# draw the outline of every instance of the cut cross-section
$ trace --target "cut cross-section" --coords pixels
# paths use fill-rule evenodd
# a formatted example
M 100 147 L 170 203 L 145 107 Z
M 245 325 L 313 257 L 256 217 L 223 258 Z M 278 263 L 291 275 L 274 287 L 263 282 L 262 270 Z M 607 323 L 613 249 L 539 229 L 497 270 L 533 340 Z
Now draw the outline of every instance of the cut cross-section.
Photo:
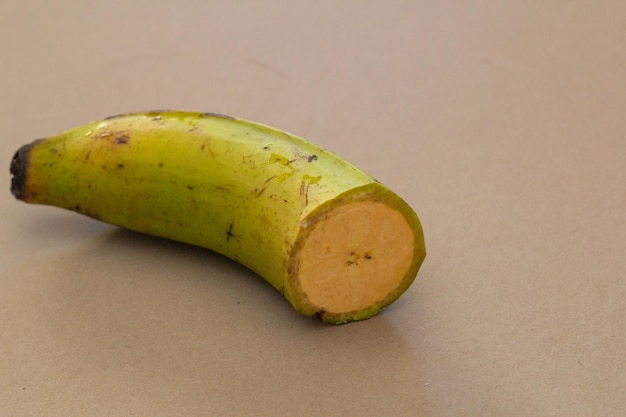
M 374 201 L 354 201 L 334 208 L 315 223 L 300 252 L 298 276 L 302 290 L 311 302 L 320 311 L 338 314 L 374 307 L 398 289 L 413 262 L 415 243 L 414 233 L 404 216 L 394 208 L 382 202 Z

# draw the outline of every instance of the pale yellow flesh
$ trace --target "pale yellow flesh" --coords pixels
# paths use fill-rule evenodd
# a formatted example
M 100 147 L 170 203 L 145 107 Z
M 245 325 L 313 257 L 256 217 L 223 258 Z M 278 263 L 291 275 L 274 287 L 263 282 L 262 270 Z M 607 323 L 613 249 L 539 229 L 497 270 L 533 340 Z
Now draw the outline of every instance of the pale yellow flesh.
M 298 275 L 301 288 L 311 302 L 321 311 L 336 313 L 343 313 L 366 308 L 376 304 L 398 288 L 412 264 L 415 246 L 413 230 L 401 213 L 384 203 L 372 201 L 355 201 L 335 208 L 317 222 L 304 244 L 300 254 Z

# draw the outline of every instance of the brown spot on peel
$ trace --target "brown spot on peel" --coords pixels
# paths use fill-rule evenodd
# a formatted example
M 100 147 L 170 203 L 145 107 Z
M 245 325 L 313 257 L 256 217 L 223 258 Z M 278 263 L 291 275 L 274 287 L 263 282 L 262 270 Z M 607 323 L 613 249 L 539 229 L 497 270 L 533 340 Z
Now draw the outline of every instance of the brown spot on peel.
M 324 316 L 326 312 L 324 309 L 322 309 L 318 311 L 314 314 L 314 318 L 315 317 L 321 321 L 324 321 Z
M 207 112 L 199 114 L 202 117 L 215 117 L 227 119 L 231 120 L 235 120 L 235 118 L 234 117 L 219 113 L 211 112 Z

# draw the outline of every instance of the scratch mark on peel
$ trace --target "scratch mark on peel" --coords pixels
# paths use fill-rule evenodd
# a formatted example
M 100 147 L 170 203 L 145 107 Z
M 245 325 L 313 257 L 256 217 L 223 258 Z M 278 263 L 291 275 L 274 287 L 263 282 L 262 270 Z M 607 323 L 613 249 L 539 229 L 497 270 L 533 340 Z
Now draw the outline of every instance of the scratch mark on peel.
M 229 242 L 230 238 L 235 236 L 234 235 L 232 232 L 234 223 L 234 220 L 232 220 L 226 233 L 227 236 L 226 241 L 227 242 Z
M 264 192 L 267 188 L 268 187 L 263 187 L 262 189 L 258 190 L 255 189 L 256 193 L 256 197 L 260 197 Z
M 302 177 L 300 189 L 300 194 L 301 198 L 304 198 L 305 208 L 309 203 L 309 193 L 311 185 L 317 185 L 321 181 L 322 177 L 320 176 L 313 176 L 306 174 Z
M 308 191 L 309 185 L 306 181 L 302 180 L 301 183 L 299 192 L 302 199 L 303 197 L 304 199 L 304 203 L 305 207 L 308 206 Z
M 309 191 L 310 183 L 307 183 L 306 187 L 305 198 L 305 206 L 308 206 L 309 202 Z

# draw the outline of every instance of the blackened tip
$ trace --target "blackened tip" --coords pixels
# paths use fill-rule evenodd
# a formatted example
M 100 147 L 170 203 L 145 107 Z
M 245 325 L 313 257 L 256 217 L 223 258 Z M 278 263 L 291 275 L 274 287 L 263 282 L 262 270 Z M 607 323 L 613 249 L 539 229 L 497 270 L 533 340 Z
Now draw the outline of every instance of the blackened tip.
M 24 145 L 16 151 L 12 159 L 10 167 L 10 173 L 12 174 L 11 183 L 11 191 L 15 198 L 22 199 L 26 182 L 26 178 L 30 151 L 36 142 Z

